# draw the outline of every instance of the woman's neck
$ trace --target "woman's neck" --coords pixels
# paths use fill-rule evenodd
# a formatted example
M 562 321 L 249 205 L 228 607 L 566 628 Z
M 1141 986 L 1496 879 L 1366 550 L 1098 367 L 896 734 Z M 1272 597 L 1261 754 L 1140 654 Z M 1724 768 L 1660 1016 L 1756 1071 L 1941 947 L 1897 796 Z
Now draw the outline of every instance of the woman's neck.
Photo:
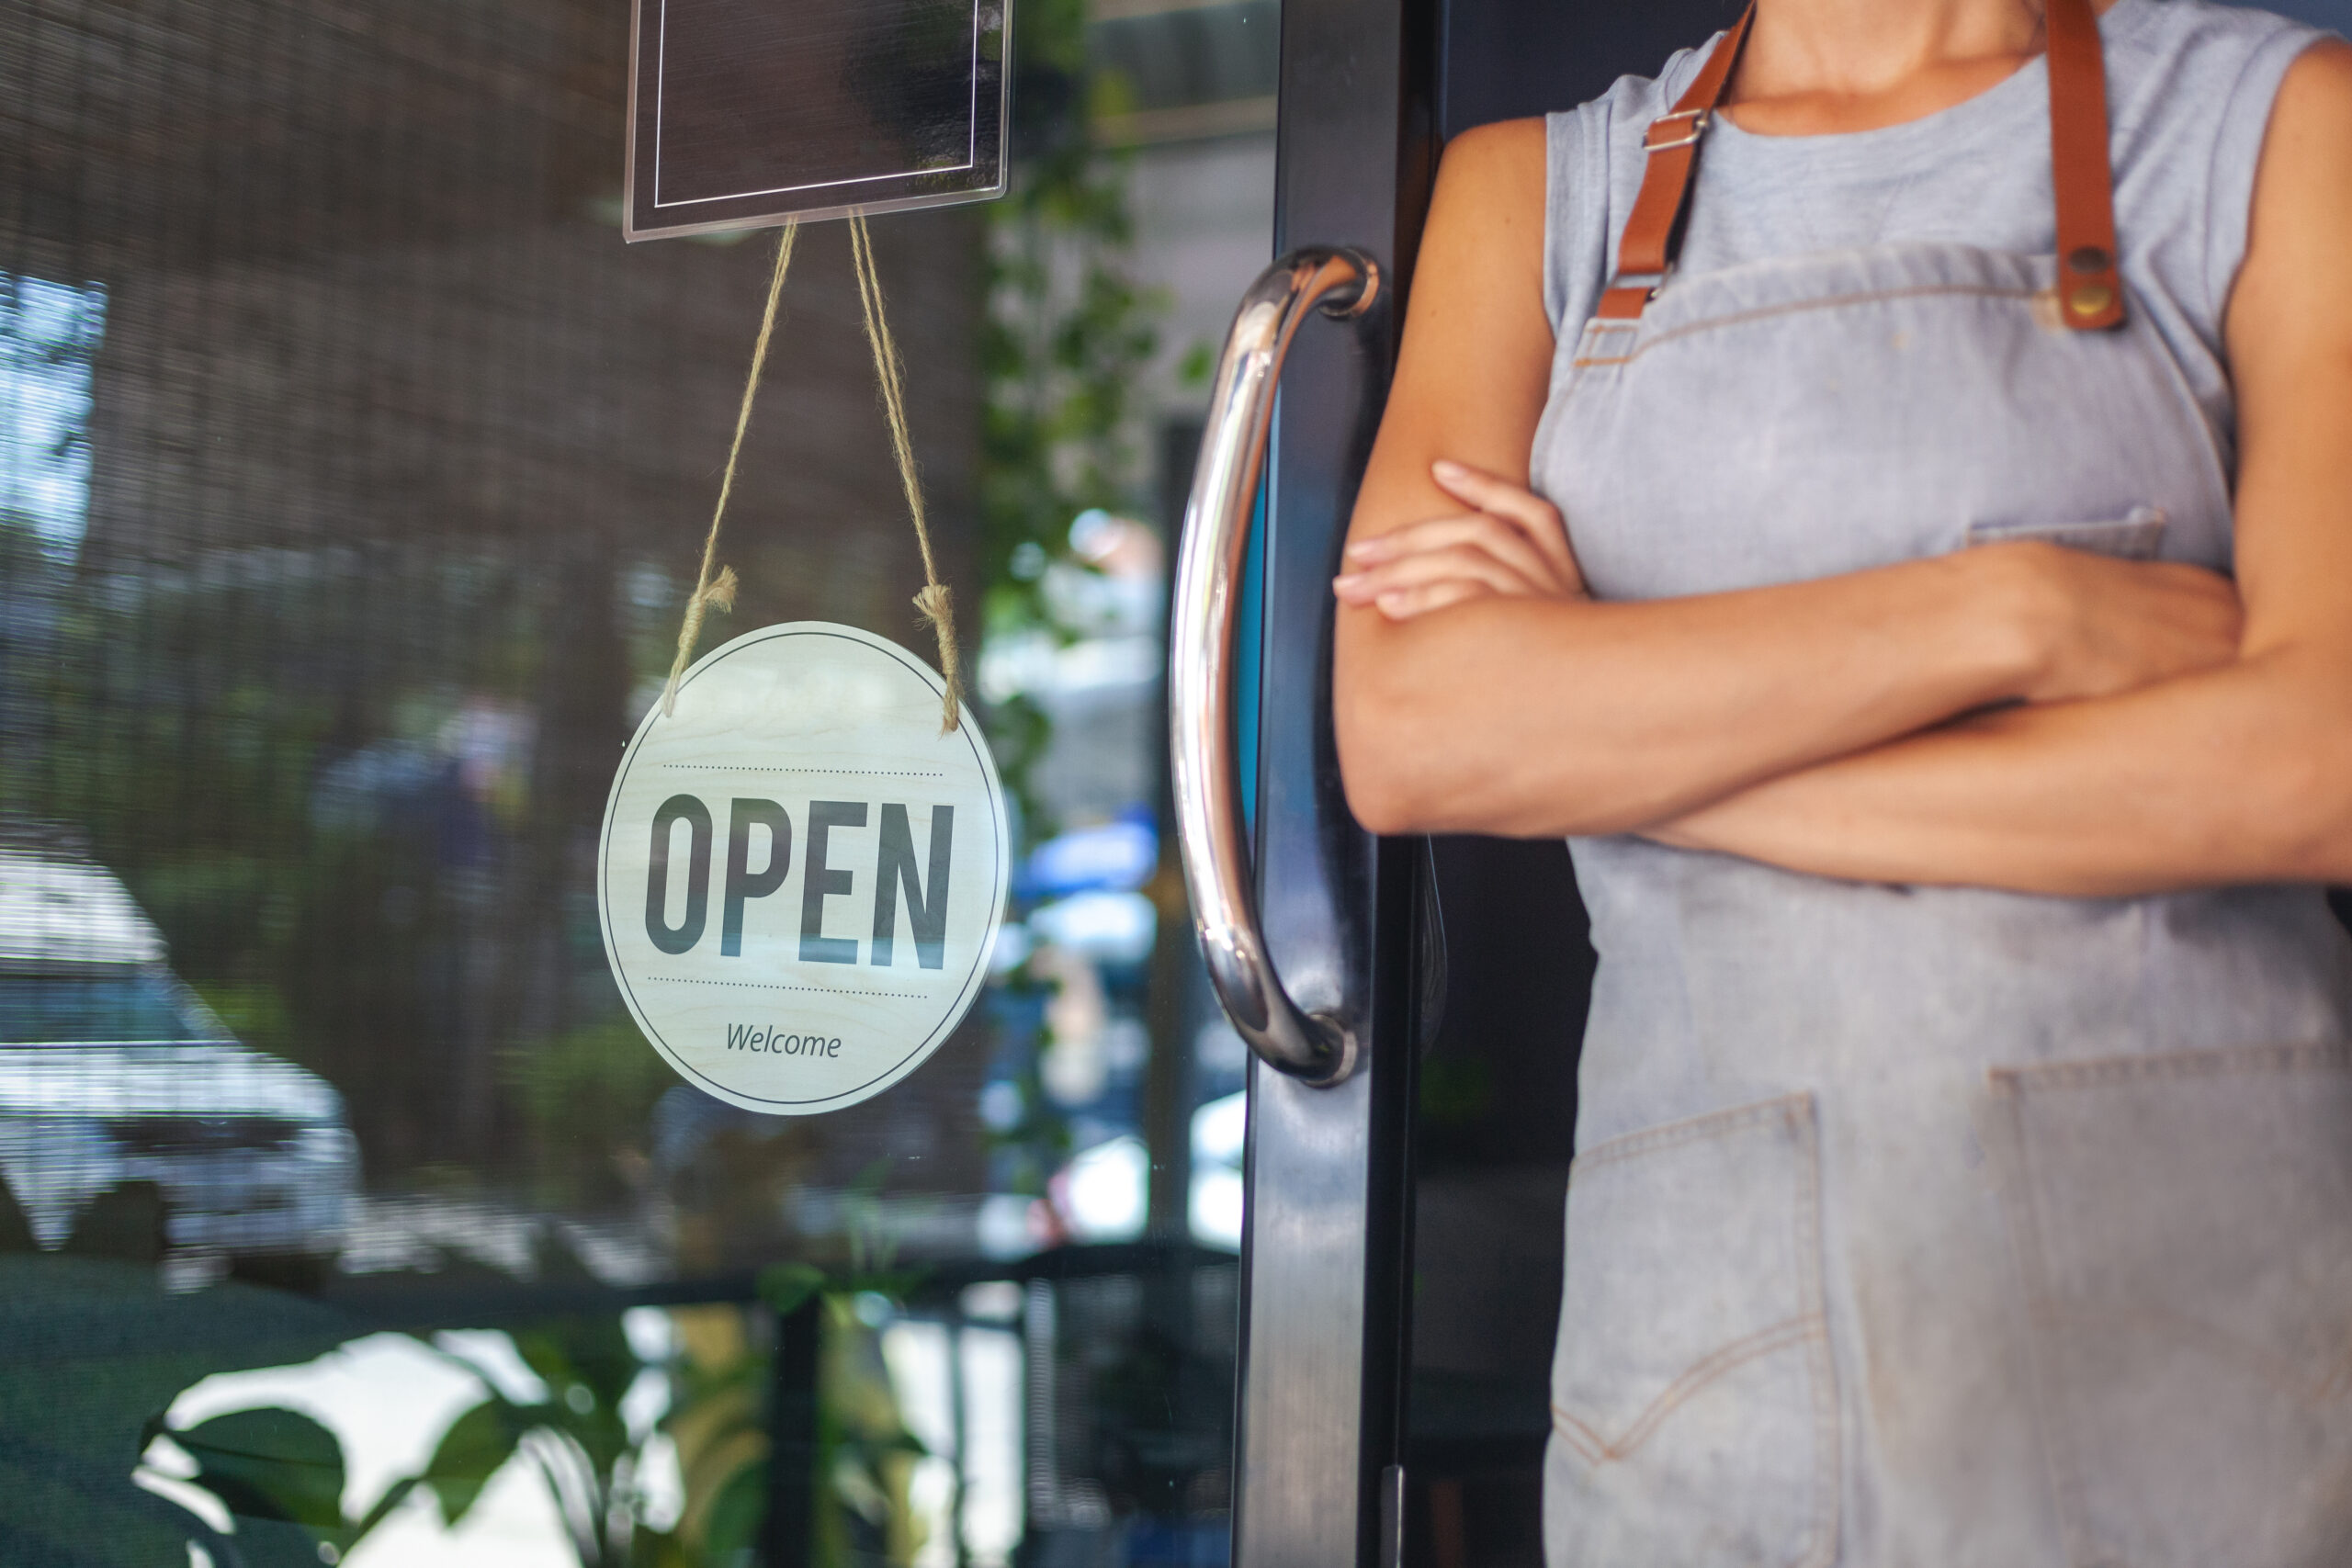
M 1763 135 L 1831 134 L 1870 130 L 1926 117 L 1991 88 L 2042 51 L 2044 39 L 2040 0 L 1758 0 L 1757 17 L 1730 95 L 1730 115 L 1742 130 Z

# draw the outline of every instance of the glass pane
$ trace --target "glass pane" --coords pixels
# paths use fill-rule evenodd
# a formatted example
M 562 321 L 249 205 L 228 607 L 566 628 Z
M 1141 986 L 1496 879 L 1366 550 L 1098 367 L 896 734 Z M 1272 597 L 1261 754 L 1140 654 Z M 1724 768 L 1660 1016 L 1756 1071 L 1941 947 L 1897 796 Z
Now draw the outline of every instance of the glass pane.
M 1013 904 L 981 1003 L 924 1067 L 875 1100 L 820 1118 L 745 1113 L 688 1087 L 637 1033 L 607 970 L 594 897 L 596 838 L 616 761 L 671 667 L 774 258 L 774 232 L 625 247 L 618 237 L 628 17 L 588 0 L 0 0 L 0 1560 L 53 1564 L 1218 1564 L 1226 1560 L 1245 1054 L 1205 996 L 1166 826 L 1161 674 L 1166 571 L 1216 339 L 1271 244 L 1273 5 L 1036 4 L 1017 25 L 1015 194 L 989 207 L 876 218 L 873 241 L 908 376 L 908 416 L 983 726 L 1017 807 Z M 787 619 L 847 622 L 934 658 L 908 600 L 924 581 L 879 410 L 843 227 L 802 234 L 719 550 L 742 589 L 700 645 Z

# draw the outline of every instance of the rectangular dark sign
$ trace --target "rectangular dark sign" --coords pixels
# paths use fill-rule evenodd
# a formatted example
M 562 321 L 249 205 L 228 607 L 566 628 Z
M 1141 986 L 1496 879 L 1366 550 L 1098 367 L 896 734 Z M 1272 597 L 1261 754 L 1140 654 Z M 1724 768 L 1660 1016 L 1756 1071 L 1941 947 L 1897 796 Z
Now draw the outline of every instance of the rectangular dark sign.
M 788 216 L 818 218 L 987 198 L 1004 190 L 1009 0 L 635 0 L 626 231 L 629 240 L 775 223 Z

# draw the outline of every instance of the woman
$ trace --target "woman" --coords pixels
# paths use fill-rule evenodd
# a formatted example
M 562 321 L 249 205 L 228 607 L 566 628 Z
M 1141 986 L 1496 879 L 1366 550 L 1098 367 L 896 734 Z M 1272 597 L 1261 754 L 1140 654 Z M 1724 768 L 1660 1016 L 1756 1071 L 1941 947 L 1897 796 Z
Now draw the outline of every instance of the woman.
M 1743 27 L 1573 113 L 1469 132 L 1449 149 L 1434 196 L 1396 381 L 1337 582 L 1336 726 L 1351 804 L 1374 831 L 1569 835 L 1601 960 L 1585 1043 L 1546 1504 L 1552 1568 L 1609 1564 L 2253 1565 L 2352 1562 L 2352 955 L 2319 886 L 2352 874 L 2352 50 L 2274 17 L 2183 0 L 1760 0 Z

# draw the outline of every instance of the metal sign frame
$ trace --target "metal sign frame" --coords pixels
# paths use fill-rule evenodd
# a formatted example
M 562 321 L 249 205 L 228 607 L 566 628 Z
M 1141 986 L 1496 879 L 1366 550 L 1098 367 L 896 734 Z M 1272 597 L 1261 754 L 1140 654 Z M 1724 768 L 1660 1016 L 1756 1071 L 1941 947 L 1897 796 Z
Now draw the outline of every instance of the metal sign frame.
M 663 202 L 661 192 L 665 95 L 665 40 L 674 0 L 632 0 L 627 146 L 622 219 L 624 238 L 631 242 L 775 226 L 793 218 L 804 221 L 994 199 L 1008 189 L 1012 0 L 971 0 L 971 92 L 967 128 L 969 155 L 965 163 L 825 179 Z M 779 0 L 779 5 L 808 5 L 810 0 Z

